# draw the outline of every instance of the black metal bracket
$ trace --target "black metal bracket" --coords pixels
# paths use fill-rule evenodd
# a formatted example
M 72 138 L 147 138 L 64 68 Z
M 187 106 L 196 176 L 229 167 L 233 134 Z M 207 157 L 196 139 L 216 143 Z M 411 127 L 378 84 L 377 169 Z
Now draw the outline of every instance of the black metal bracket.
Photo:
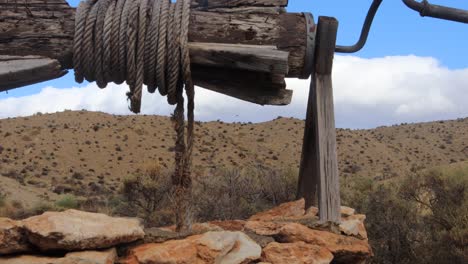
M 316 33 L 317 27 L 314 21 L 314 16 L 310 13 L 303 13 L 304 16 L 306 21 L 306 30 L 307 34 L 306 45 L 306 51 L 303 70 L 300 76 L 299 75 L 299 79 L 308 79 L 312 72 L 315 53 L 316 39 Z
M 337 45 L 335 49 L 336 52 L 347 53 L 353 53 L 358 51 L 362 49 L 364 46 L 367 40 L 372 23 L 375 16 L 379 7 L 383 0 L 374 0 L 371 5 L 368 12 L 362 28 L 360 37 L 357 43 L 351 46 L 343 46 Z
M 422 17 L 426 16 L 441 19 L 447 20 L 464 23 L 468 23 L 468 10 L 459 9 L 443 6 L 430 4 L 427 0 L 420 2 L 413 0 L 403 0 L 404 4 L 411 9 L 417 11 Z
M 459 9 L 443 6 L 430 4 L 427 0 L 420 2 L 413 0 L 402 0 L 405 5 L 413 10 L 417 11 L 421 16 L 425 16 L 447 20 L 464 23 L 468 23 L 468 10 Z M 371 26 L 378 9 L 383 0 L 374 0 L 371 5 L 367 14 L 361 33 L 360 37 L 357 43 L 351 46 L 343 46 L 337 45 L 335 49 L 336 52 L 347 53 L 353 53 L 358 51 L 362 49 L 366 43 Z

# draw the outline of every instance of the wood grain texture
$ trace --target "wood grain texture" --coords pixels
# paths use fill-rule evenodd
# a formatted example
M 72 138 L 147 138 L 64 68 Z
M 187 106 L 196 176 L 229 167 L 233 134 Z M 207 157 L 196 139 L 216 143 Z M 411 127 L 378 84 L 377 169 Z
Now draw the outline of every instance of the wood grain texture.
M 304 62 L 306 50 L 306 29 L 305 20 L 303 14 L 287 13 L 277 15 L 259 14 L 238 14 L 220 13 L 197 11 L 192 11 L 189 35 L 189 41 L 194 42 L 228 43 L 235 44 L 264 45 L 276 46 L 280 50 L 289 52 L 289 58 L 288 63 L 289 71 L 287 77 L 299 77 L 304 66 Z
M 316 121 L 314 108 L 316 99 L 315 92 L 316 92 L 315 73 L 313 73 L 311 77 L 310 89 L 309 92 L 307 106 L 305 123 L 303 140 L 300 164 L 298 185 L 297 192 L 297 199 L 304 198 L 305 202 L 305 207 L 306 209 L 312 206 L 317 206 L 317 187 L 319 182 L 318 163 L 319 158 L 317 150 L 317 145 L 316 134 L 318 129 L 317 127 L 318 123 Z
M 244 70 L 220 68 L 215 67 L 201 66 L 193 69 L 192 74 L 195 84 L 204 88 L 224 94 L 242 100 L 262 105 L 288 105 L 291 101 L 293 91 L 285 89 L 286 85 L 283 75 L 248 71 Z
M 304 135 L 304 142 L 301 161 L 298 196 L 306 198 L 306 207 L 313 206 L 316 202 L 316 195 L 318 190 L 318 197 L 319 217 L 321 222 L 329 222 L 339 223 L 341 219 L 340 208 L 340 199 L 338 165 L 336 149 L 336 134 L 335 125 L 332 80 L 331 76 L 338 23 L 337 19 L 326 17 L 320 17 L 319 20 L 317 34 L 317 48 L 309 96 L 306 121 Z
M 319 216 L 320 221 L 324 222 L 328 221 L 338 223 L 341 221 L 340 205 L 340 196 L 336 138 L 332 82 L 332 68 L 337 35 L 338 23 L 336 19 L 328 17 L 319 17 L 317 41 L 318 47 L 316 56 L 315 97 L 314 105 L 315 112 L 314 116 L 317 123 L 317 128 L 316 142 L 319 160 L 318 164 L 319 182 L 318 188 Z
M 200 8 L 208 10 L 208 9 L 224 7 L 222 8 L 230 8 L 244 6 L 257 6 L 276 7 L 274 6 L 284 7 L 288 5 L 288 0 L 192 0 L 191 4 L 191 8 Z
M 273 46 L 251 45 L 231 44 L 209 43 L 195 43 L 193 42 L 189 44 L 191 63 L 209 66 L 223 67 L 236 69 L 240 69 L 252 71 L 286 75 L 288 72 L 288 52 L 277 50 L 277 48 Z
M 10 89 L 35 83 L 49 80 L 61 77 L 67 73 L 67 70 L 62 70 L 60 64 L 57 60 L 39 56 L 14 56 L 0 55 L 0 92 L 5 91 Z
M 17 55 L 21 56 L 32 55 L 37 55 L 57 59 L 61 64 L 63 68 L 72 68 L 72 49 L 74 29 L 74 18 L 75 10 L 68 5 L 65 0 L 44 0 L 14 1 L 0 0 L 0 55 Z
M 286 9 L 282 7 L 258 7 L 244 6 L 240 6 L 242 7 L 228 8 L 215 8 L 209 9 L 210 12 L 225 13 L 233 13 L 252 14 L 268 14 L 273 15 L 277 14 L 286 13 Z

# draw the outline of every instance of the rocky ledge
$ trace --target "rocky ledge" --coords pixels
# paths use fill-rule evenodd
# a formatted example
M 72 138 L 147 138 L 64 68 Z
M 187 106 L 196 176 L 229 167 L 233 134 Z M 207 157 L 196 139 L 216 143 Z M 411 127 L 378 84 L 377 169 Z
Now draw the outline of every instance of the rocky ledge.
M 0 264 L 110 264 L 114 263 L 127 264 L 143 264 L 172 263 L 176 264 L 195 263 L 199 264 L 206 263 L 240 264 L 253 263 L 302 263 L 315 264 L 338 263 L 366 263 L 373 255 L 367 239 L 367 234 L 363 223 L 366 216 L 357 214 L 350 208 L 342 206 L 342 221 L 340 225 L 336 225 L 319 223 L 317 215 L 318 209 L 313 207 L 305 211 L 303 199 L 283 204 L 270 210 L 257 214 L 246 220 L 215 221 L 195 224 L 191 233 L 176 233 L 173 226 L 168 227 L 144 229 L 139 220 L 134 218 L 111 217 L 103 214 L 84 212 L 76 210 L 69 210 L 62 212 L 49 212 L 20 221 L 0 217 Z

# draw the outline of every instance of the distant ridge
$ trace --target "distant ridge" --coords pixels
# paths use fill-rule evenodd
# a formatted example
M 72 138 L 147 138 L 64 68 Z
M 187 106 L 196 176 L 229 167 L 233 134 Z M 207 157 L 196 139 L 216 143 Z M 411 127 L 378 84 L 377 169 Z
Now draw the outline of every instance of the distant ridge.
M 173 159 L 174 131 L 169 117 L 153 116 L 117 116 L 98 112 L 78 111 L 66 111 L 53 114 L 39 114 L 29 117 L 0 119 L 0 188 L 11 198 L 29 206 L 39 199 L 56 199 L 57 194 L 72 193 L 78 196 L 96 195 L 117 191 L 123 178 L 138 171 L 146 164 L 156 159 L 163 168 L 172 166 Z M 340 171 L 343 178 L 358 175 L 369 177 L 377 181 L 386 180 L 414 171 L 468 160 L 468 117 L 455 120 L 398 125 L 365 130 L 338 129 L 337 134 Z M 303 121 L 291 118 L 278 118 L 271 121 L 257 124 L 245 123 L 199 122 L 195 125 L 196 139 L 194 154 L 194 170 L 200 175 L 207 168 L 226 166 L 244 167 L 259 164 L 274 168 L 297 168 L 300 157 L 303 132 Z

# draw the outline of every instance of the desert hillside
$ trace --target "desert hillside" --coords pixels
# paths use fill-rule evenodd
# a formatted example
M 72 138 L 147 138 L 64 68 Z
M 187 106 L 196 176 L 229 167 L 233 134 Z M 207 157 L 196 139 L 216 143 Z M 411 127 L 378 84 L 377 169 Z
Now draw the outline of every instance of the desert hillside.
M 29 117 L 0 119 L 0 187 L 3 194 L 26 205 L 32 205 L 40 200 L 55 200 L 61 194 L 69 193 L 79 196 L 91 196 L 117 192 L 123 179 L 141 170 L 145 164 L 157 160 L 162 167 L 171 168 L 173 159 L 174 134 L 170 118 L 158 116 L 118 116 L 95 112 L 79 111 L 67 111 L 54 114 L 39 114 Z M 377 181 L 388 180 L 414 171 L 468 160 L 468 118 L 455 120 L 402 125 L 365 130 L 338 129 L 337 136 L 338 144 L 339 166 L 343 178 L 355 175 L 370 177 Z M 242 167 L 260 164 L 275 168 L 297 168 L 299 164 L 303 131 L 303 121 L 291 118 L 278 118 L 269 122 L 254 124 L 249 123 L 197 122 L 194 155 L 195 174 L 202 175 L 206 169 L 218 167 Z

